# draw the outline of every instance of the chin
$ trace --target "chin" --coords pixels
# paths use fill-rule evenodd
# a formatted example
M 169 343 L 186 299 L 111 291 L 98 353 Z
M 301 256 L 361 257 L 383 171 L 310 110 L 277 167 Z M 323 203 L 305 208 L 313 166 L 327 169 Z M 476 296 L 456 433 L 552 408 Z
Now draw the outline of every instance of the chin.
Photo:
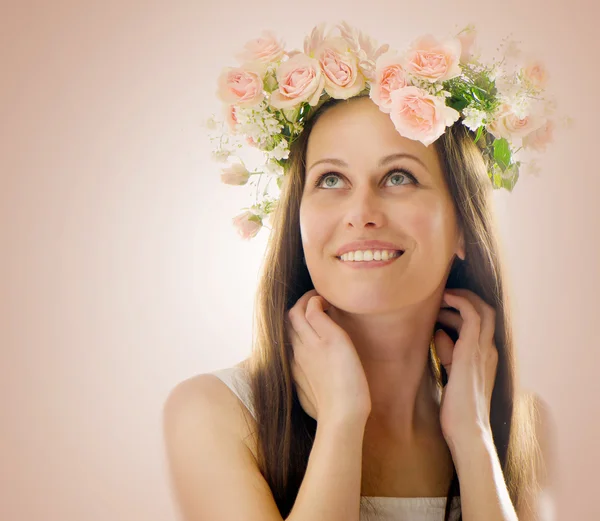
M 326 292 L 332 296 L 332 300 L 323 295 L 333 306 L 348 313 L 361 314 L 376 314 L 388 312 L 399 306 L 399 298 L 397 292 L 388 292 L 384 295 L 379 291 L 373 289 L 370 291 L 361 286 L 353 289 L 346 287 L 343 292 L 338 289 L 332 289 Z

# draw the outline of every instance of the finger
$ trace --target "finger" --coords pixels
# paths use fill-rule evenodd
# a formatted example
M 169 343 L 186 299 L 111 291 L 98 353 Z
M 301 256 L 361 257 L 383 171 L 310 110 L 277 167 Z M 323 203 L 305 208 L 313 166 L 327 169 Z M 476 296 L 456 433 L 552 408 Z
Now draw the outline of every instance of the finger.
M 453 294 L 447 290 L 444 294 L 444 298 L 448 304 L 457 309 L 460 314 L 463 321 L 461 328 L 460 335 L 457 344 L 460 342 L 472 347 L 474 349 L 479 349 L 481 318 L 478 312 L 469 299 L 463 295 Z
M 301 340 L 298 334 L 294 328 L 293 324 L 290 319 L 287 315 L 285 320 L 286 324 L 286 332 L 288 336 L 288 341 L 293 344 L 300 342 L 301 344 Z
M 460 331 L 462 326 L 463 320 L 461 316 L 458 312 L 452 311 L 448 309 L 441 309 L 439 313 L 437 318 L 437 322 L 450 327 L 460 334 Z
M 320 339 L 329 339 L 333 331 L 332 324 L 334 324 L 332 320 L 324 314 L 325 306 L 328 310 L 331 306 L 322 296 L 316 296 L 309 299 L 306 311 L 306 319 L 316 332 Z
M 303 344 L 307 343 L 310 344 L 316 342 L 319 338 L 316 332 L 310 323 L 306 320 L 306 308 L 309 300 L 317 294 L 316 290 L 310 290 L 304 294 L 288 312 L 287 315 L 292 327 L 298 336 L 298 340 Z
M 288 315 L 289 322 L 293 331 L 289 331 L 291 335 L 295 335 L 294 339 L 304 345 L 310 346 L 319 340 L 319 338 L 316 332 L 306 318 L 296 311 L 291 310 Z
M 319 296 L 318 292 L 314 289 L 311 289 L 303 294 L 289 311 L 296 310 L 296 312 L 305 315 L 307 305 L 309 300 L 314 296 Z
M 494 337 L 496 317 L 496 310 L 478 295 L 470 290 L 462 289 L 456 289 L 451 291 L 467 299 L 476 310 L 480 318 L 480 332 L 479 339 L 480 347 L 490 347 L 494 342 Z

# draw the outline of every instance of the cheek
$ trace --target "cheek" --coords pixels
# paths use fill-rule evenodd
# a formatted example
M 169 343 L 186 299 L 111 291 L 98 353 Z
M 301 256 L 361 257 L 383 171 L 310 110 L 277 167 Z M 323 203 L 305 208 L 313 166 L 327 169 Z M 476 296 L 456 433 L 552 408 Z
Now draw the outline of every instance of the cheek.
M 453 217 L 439 208 L 427 208 L 420 206 L 405 216 L 404 224 L 408 233 L 413 236 L 420 248 L 428 251 L 438 250 L 450 242 L 453 228 L 452 223 Z
M 330 228 L 327 222 L 327 217 L 332 212 L 319 212 L 312 208 L 305 206 L 301 206 L 299 214 L 299 224 L 302 241 L 305 251 L 311 249 L 318 249 L 320 245 L 324 244 Z
M 441 231 L 443 223 L 440 215 L 421 206 L 413 208 L 412 211 L 405 215 L 403 224 L 418 241 L 424 241 L 429 237 L 438 233 Z

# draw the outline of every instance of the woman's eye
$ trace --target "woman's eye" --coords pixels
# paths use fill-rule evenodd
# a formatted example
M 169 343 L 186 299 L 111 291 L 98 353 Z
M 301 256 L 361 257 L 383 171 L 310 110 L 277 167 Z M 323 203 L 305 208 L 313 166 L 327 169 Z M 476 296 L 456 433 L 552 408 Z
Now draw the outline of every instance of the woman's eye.
M 417 180 L 412 173 L 405 169 L 395 169 L 387 174 L 386 178 L 393 179 L 400 179 L 400 181 L 394 183 L 394 186 L 401 186 L 407 183 L 403 183 L 402 180 L 407 179 L 411 181 L 411 183 L 417 184 Z M 341 179 L 342 177 L 340 174 L 328 172 L 320 176 L 315 183 L 315 187 L 320 187 L 322 183 L 325 179 L 331 178 L 336 179 L 334 178 Z M 335 184 L 330 183 L 326 186 L 330 187 L 335 187 Z

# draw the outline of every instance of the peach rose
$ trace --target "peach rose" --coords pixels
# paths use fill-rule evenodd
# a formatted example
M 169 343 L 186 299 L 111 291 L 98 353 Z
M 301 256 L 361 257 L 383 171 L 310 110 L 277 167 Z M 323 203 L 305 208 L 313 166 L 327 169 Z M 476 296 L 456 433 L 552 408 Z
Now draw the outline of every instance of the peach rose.
M 278 85 L 278 89 L 271 94 L 270 103 L 274 108 L 283 109 L 292 108 L 307 100 L 311 106 L 316 106 L 318 102 L 324 87 L 325 78 L 321 71 L 319 62 L 315 59 L 308 56 L 302 53 L 297 53 L 286 61 L 281 63 L 277 69 L 276 74 Z
M 534 61 L 536 62 L 531 62 L 524 68 L 523 73 L 525 78 L 537 89 L 541 90 L 546 86 L 548 78 L 548 74 L 546 68 L 538 61 Z
M 230 67 L 226 67 L 222 72 L 218 80 L 218 87 L 217 96 L 224 102 L 230 104 L 234 103 L 242 107 L 251 107 L 257 105 L 264 100 L 263 81 L 259 71 L 246 67 L 240 67 L 236 68 Z
M 233 223 L 242 239 L 248 240 L 256 236 L 262 227 L 262 219 L 258 216 L 249 211 L 245 211 L 232 219 Z
M 368 35 L 344 21 L 336 25 L 341 35 L 346 41 L 352 54 L 356 56 L 359 70 L 368 82 L 373 83 L 375 76 L 375 64 L 380 55 L 389 50 L 389 44 L 378 45 L 376 41 Z
M 542 152 L 546 150 L 548 144 L 553 141 L 553 134 L 555 127 L 554 120 L 547 120 L 546 123 L 536 130 L 524 137 L 522 143 L 524 148 L 532 149 L 539 152 Z
M 369 95 L 373 102 L 378 105 L 381 111 L 385 113 L 389 113 L 391 109 L 391 102 L 390 93 L 395 90 L 402 88 L 409 85 L 409 81 L 402 64 L 403 58 L 395 51 L 387 51 L 377 59 L 375 67 L 375 81 L 372 83 Z
M 396 128 L 401 135 L 410 139 L 421 141 L 426 147 L 433 142 L 445 132 L 445 128 L 453 124 L 460 116 L 459 112 L 445 104 L 445 99 L 437 96 L 433 96 L 414 86 L 408 86 L 391 92 L 391 109 L 390 116 Z
M 262 64 L 268 64 L 282 59 L 285 54 L 283 41 L 278 40 L 274 32 L 269 30 L 262 30 L 261 37 L 248 41 L 245 45 L 243 50 L 235 56 L 241 63 L 252 62 L 258 62 Z
M 237 109 L 235 105 L 223 105 L 223 111 L 225 120 L 231 133 L 237 133 L 237 126 L 239 123 L 236 114 Z
M 315 57 L 319 62 L 325 81 L 324 88 L 328 95 L 337 99 L 347 99 L 360 93 L 365 87 L 365 78 L 359 70 L 357 57 L 351 52 L 345 39 L 339 37 L 326 39 L 315 53 Z
M 459 64 L 461 53 L 461 42 L 456 38 L 440 43 L 432 35 L 426 35 L 416 40 L 410 47 L 407 53 L 405 67 L 407 71 L 416 77 L 433 83 L 447 80 L 460 75 L 461 71 Z
M 243 165 L 239 163 L 235 163 L 226 168 L 222 169 L 221 177 L 221 181 L 225 184 L 230 185 L 234 185 L 238 186 L 247 184 L 250 176 L 249 172 Z
M 517 142 L 535 130 L 541 127 L 546 121 L 543 116 L 533 113 L 521 118 L 514 113 L 509 105 L 504 104 L 496 115 L 493 122 L 487 125 L 487 129 L 495 138 L 504 138 L 511 142 Z

